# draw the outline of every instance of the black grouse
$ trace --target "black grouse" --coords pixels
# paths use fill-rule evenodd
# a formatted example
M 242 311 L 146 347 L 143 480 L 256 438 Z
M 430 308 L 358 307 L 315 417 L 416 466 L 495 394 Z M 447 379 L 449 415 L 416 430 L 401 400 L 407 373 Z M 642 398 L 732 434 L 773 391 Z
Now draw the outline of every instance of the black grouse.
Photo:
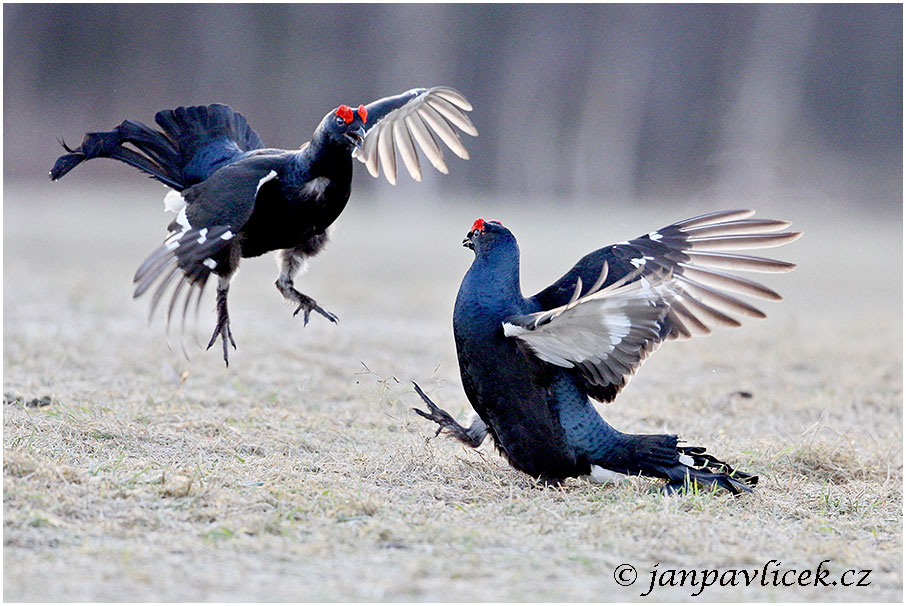
M 421 170 L 416 143 L 433 166 L 442 173 L 448 172 L 438 139 L 464 160 L 469 157 L 454 126 L 475 137 L 478 133 L 465 112 L 473 109 L 464 96 L 451 87 L 417 88 L 354 109 L 344 104 L 326 114 L 309 141 L 297 150 L 267 149 L 243 116 L 226 105 L 193 106 L 161 111 L 154 117 L 161 131 L 128 119 L 109 132 L 88 133 L 80 146 L 59 157 L 49 175 L 56 181 L 85 160 L 110 157 L 140 169 L 173 189 L 165 198 L 165 209 L 178 213 L 162 246 L 150 254 L 136 272 L 134 297 L 139 297 L 156 283 L 151 304 L 151 315 L 176 278 L 167 313 L 167 332 L 174 310 L 181 308 L 183 328 L 194 292 L 196 310 L 211 273 L 217 275 L 217 325 L 207 347 L 222 339 L 224 361 L 228 364 L 228 340 L 235 349 L 227 306 L 228 287 L 241 258 L 258 256 L 276 249 L 281 269 L 276 285 L 281 294 L 303 312 L 306 325 L 313 310 L 334 323 L 337 317 L 294 288 L 294 275 L 327 243 L 329 228 L 345 208 L 350 194 L 354 157 L 363 162 L 375 178 L 382 168 L 389 183 L 396 184 L 397 150 L 412 178 L 421 181 Z
M 587 255 L 554 284 L 528 299 L 523 297 L 520 284 L 518 243 L 512 233 L 499 222 L 476 220 L 463 243 L 476 255 L 462 282 L 454 308 L 453 329 L 464 390 L 478 416 L 467 429 L 434 404 L 416 384 L 416 389 L 430 411 L 414 410 L 471 447 L 478 447 L 489 432 L 498 448 L 514 467 L 549 484 L 583 475 L 602 480 L 613 473 L 638 474 L 666 479 L 668 491 L 680 490 L 689 483 L 718 486 L 737 494 L 757 483 L 757 477 L 736 470 L 697 447 L 679 445 L 676 435 L 632 435 L 615 430 L 600 416 L 589 399 L 612 402 L 644 360 L 665 340 L 708 334 L 713 326 L 740 326 L 734 315 L 764 317 L 763 313 L 733 295 L 742 294 L 776 301 L 781 298 L 775 291 L 726 271 L 787 272 L 796 265 L 771 259 L 725 252 L 778 246 L 799 238 L 802 232 L 781 232 L 790 222 L 749 218 L 754 211 L 721 211 L 681 221 L 635 239 L 597 250 Z

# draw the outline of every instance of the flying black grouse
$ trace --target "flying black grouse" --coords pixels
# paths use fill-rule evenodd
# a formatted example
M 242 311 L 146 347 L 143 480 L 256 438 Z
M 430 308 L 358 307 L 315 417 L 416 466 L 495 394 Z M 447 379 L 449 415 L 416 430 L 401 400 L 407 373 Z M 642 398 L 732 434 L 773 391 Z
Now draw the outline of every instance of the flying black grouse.
M 777 246 L 796 240 L 802 232 L 777 232 L 791 224 L 785 221 L 750 219 L 754 211 L 722 211 L 684 220 L 635 239 L 590 252 L 554 284 L 529 298 L 522 297 L 519 273 L 519 249 L 514 235 L 498 221 L 476 220 L 463 243 L 476 255 L 461 284 L 454 308 L 453 325 L 463 387 L 478 416 L 467 429 L 434 404 L 416 384 L 416 389 L 430 411 L 414 410 L 471 447 L 478 447 L 488 433 L 514 467 L 547 483 L 584 475 L 603 479 L 610 472 L 644 475 L 667 479 L 667 491 L 681 489 L 687 481 L 718 486 L 737 494 L 758 482 L 756 476 L 733 470 L 729 465 L 705 453 L 705 448 L 679 445 L 676 435 L 635 435 L 619 432 L 602 419 L 588 398 L 612 402 L 647 356 L 666 340 L 710 333 L 713 326 L 739 326 L 733 315 L 764 317 L 763 313 L 730 293 L 780 300 L 779 294 L 757 283 L 723 271 L 789 272 L 796 266 L 788 262 L 724 252 Z
M 228 366 L 228 340 L 235 349 L 226 302 L 230 283 L 242 257 L 255 257 L 276 249 L 282 269 L 275 284 L 283 296 L 303 312 L 306 325 L 313 310 L 334 323 L 337 317 L 294 288 L 293 278 L 309 258 L 319 252 L 328 240 L 328 228 L 345 208 L 350 194 L 353 157 L 361 161 L 376 178 L 382 165 L 386 180 L 395 185 L 397 172 L 396 151 L 414 180 L 422 180 L 416 143 L 436 170 L 448 173 L 438 138 L 463 160 L 469 157 L 453 125 L 475 137 L 477 131 L 465 113 L 472 107 L 462 94 L 448 87 L 418 88 L 353 109 L 343 104 L 325 115 L 310 140 L 298 150 L 267 149 L 242 115 L 225 105 L 183 107 L 158 112 L 154 118 L 161 131 L 128 119 L 110 132 L 88 133 L 79 147 L 58 158 L 49 176 L 56 181 L 85 160 L 96 158 L 113 158 L 144 171 L 173 189 L 165 198 L 165 209 L 178 213 L 162 246 L 148 256 L 134 276 L 136 298 L 158 283 L 151 302 L 151 315 L 176 277 L 167 313 L 167 327 L 182 294 L 183 325 L 194 292 L 197 306 L 211 273 L 217 275 L 217 324 L 207 348 L 221 337 L 224 359 Z

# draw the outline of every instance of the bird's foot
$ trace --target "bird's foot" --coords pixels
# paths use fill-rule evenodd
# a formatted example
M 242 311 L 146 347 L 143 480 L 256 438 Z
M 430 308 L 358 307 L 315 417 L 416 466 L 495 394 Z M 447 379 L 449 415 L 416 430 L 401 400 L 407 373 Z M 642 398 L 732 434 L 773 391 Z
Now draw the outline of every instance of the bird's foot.
M 237 347 L 230 330 L 229 316 L 222 315 L 219 319 L 211 338 L 206 348 L 207 349 L 211 348 L 219 336 L 222 340 L 223 356 L 226 366 L 229 367 L 228 352 L 228 340 L 235 350 Z
M 460 424 L 447 412 L 436 405 L 423 391 L 417 383 L 413 383 L 416 392 L 422 399 L 428 407 L 429 413 L 417 408 L 412 408 L 417 414 L 438 424 L 439 426 L 434 436 L 438 436 L 444 429 L 452 436 L 470 446 L 476 448 L 481 444 L 486 432 L 476 435 Z
M 338 317 L 334 314 L 322 308 L 312 299 L 300 293 L 299 305 L 293 313 L 295 317 L 300 311 L 304 311 L 303 320 L 304 325 L 308 324 L 310 315 L 313 310 L 320 314 L 333 323 L 338 323 Z
M 338 323 L 338 317 L 334 314 L 320 307 L 315 300 L 308 296 L 303 294 L 290 285 L 281 284 L 278 280 L 277 284 L 278 288 L 286 299 L 298 305 L 293 314 L 294 317 L 302 310 L 304 325 L 308 324 L 311 312 L 315 311 L 333 323 Z

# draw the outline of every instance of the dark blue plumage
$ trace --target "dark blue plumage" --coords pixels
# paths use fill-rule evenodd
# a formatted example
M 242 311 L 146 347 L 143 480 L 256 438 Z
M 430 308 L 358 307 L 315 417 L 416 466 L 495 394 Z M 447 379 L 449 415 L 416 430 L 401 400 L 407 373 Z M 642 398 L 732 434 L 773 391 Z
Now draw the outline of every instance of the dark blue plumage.
M 723 211 L 683 221 L 636 239 L 589 253 L 555 284 L 527 299 L 521 294 L 518 245 L 512 233 L 500 223 L 477 219 L 463 244 L 475 251 L 475 258 L 460 287 L 453 313 L 454 334 L 464 391 L 479 417 L 466 429 L 436 405 L 416 386 L 429 411 L 415 410 L 470 446 L 477 447 L 488 432 L 514 467 L 546 482 L 558 482 L 565 478 L 593 474 L 597 468 L 624 474 L 640 474 L 666 479 L 670 490 L 682 488 L 687 481 L 716 485 L 735 493 L 750 490 L 758 478 L 732 469 L 700 448 L 679 445 L 676 435 L 636 435 L 619 432 L 604 421 L 588 398 L 612 401 L 646 357 L 664 340 L 708 333 L 711 325 L 739 325 L 731 313 L 764 317 L 761 312 L 728 292 L 779 300 L 778 294 L 759 284 L 713 267 L 779 272 L 792 270 L 792 264 L 722 251 L 777 246 L 800 237 L 798 232 L 771 233 L 790 225 L 784 221 L 748 219 L 752 211 Z
M 349 199 L 354 158 L 361 160 L 376 177 L 381 165 L 389 182 L 395 183 L 397 149 L 412 177 L 421 178 L 416 142 L 433 165 L 443 172 L 447 171 L 435 134 L 459 156 L 468 157 L 453 125 L 469 134 L 478 135 L 465 113 L 472 108 L 466 99 L 453 89 L 439 87 L 414 90 L 355 108 L 342 105 L 325 115 L 309 142 L 297 150 L 267 149 L 243 116 L 224 105 L 183 107 L 158 112 L 154 118 L 161 131 L 128 119 L 111 131 L 86 134 L 81 146 L 58 158 L 49 175 L 55 181 L 86 160 L 111 157 L 139 169 L 173 189 L 165 200 L 165 208 L 177 213 L 164 244 L 149 255 L 134 276 L 136 298 L 155 286 L 151 306 L 152 315 L 171 284 L 175 283 L 167 313 L 167 327 L 175 310 L 182 309 L 183 323 L 194 295 L 196 309 L 210 275 L 217 274 L 217 324 L 208 347 L 221 337 L 224 360 L 228 365 L 228 342 L 234 345 L 227 306 L 228 287 L 241 259 L 277 250 L 282 270 L 275 284 L 283 296 L 303 312 L 306 325 L 313 310 L 334 323 L 337 317 L 294 288 L 293 278 L 308 258 L 318 253 L 328 241 L 327 230 L 343 211 Z

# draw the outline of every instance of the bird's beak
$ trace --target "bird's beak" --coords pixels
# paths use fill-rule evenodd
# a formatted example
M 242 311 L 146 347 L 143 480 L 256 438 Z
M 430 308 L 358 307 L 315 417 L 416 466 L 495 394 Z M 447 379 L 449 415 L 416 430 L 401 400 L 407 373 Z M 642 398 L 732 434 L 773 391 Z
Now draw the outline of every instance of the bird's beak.
M 474 233 L 473 231 L 470 231 L 464 239 L 462 243 L 463 246 L 474 250 L 474 244 L 472 240 L 472 237 Z
M 363 145 L 365 134 L 364 128 L 360 127 L 356 127 L 356 128 L 346 132 L 344 135 L 353 145 L 357 149 L 361 149 Z

